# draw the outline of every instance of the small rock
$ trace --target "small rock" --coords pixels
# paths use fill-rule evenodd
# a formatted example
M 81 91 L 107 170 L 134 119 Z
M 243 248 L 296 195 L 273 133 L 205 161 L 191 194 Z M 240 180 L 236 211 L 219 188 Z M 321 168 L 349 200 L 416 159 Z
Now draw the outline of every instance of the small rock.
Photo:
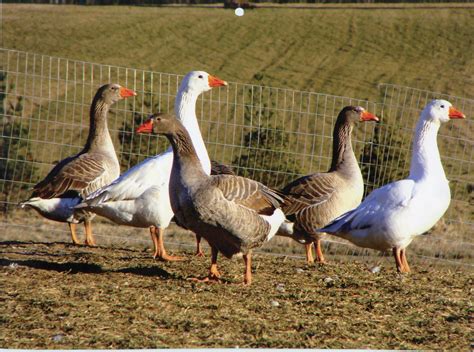
M 370 271 L 375 274 L 380 272 L 381 270 L 381 266 L 375 266 L 371 268 Z
M 56 342 L 61 342 L 64 338 L 65 336 L 61 334 L 56 334 L 58 335 L 54 335 L 52 338 L 53 341 Z
M 285 289 L 284 284 L 279 283 L 279 284 L 276 285 L 276 290 L 280 292 L 285 292 Z
M 334 279 L 330 277 L 326 277 L 323 281 L 325 283 L 326 287 L 330 287 L 334 286 Z
M 272 307 L 278 307 L 280 306 L 279 302 L 272 300 L 270 303 Z
M 9 266 L 10 269 L 16 269 L 20 266 L 16 263 L 10 263 Z
M 297 268 L 296 271 L 298 273 L 302 273 L 305 271 L 303 269 L 299 268 Z
M 327 283 L 331 283 L 335 280 L 330 277 L 326 277 L 324 280 L 324 283 L 329 284 Z

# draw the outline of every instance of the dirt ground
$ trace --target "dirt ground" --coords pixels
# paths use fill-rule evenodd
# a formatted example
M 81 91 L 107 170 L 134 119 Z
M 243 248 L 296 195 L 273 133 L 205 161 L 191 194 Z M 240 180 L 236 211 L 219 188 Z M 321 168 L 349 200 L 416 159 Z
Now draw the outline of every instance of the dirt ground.
M 193 257 L 192 251 L 172 250 L 173 254 L 186 255 L 187 261 L 167 263 L 152 260 L 149 249 L 120 245 L 92 248 L 61 242 L 0 241 L 0 298 L 2 308 L 0 312 L 0 348 L 54 348 L 59 349 L 82 348 L 243 347 L 280 347 L 435 349 L 469 349 L 472 338 L 472 313 L 473 273 L 471 269 L 459 266 L 443 266 L 415 260 L 411 261 L 413 273 L 408 275 L 396 274 L 391 258 L 382 258 L 375 269 L 361 261 L 350 261 L 334 256 L 329 264 L 308 266 L 302 258 L 256 254 L 253 263 L 254 282 L 251 287 L 242 286 L 243 262 L 239 257 L 232 260 L 220 258 L 219 264 L 224 280 L 221 284 L 198 283 L 188 279 L 206 275 L 209 262 L 209 252 L 205 258 Z

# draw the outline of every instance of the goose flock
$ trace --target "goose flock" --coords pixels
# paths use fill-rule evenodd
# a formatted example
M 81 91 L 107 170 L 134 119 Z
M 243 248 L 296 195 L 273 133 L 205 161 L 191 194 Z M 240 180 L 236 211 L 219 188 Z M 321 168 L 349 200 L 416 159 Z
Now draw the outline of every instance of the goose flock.
M 95 246 L 91 223 L 95 215 L 105 217 L 117 224 L 149 229 L 154 248 L 153 257 L 165 261 L 181 260 L 185 258 L 168 255 L 164 246 L 163 235 L 173 218 L 178 225 L 194 232 L 196 236 L 196 255 L 203 255 L 200 242 L 203 237 L 211 246 L 211 263 L 208 275 L 198 281 L 220 281 L 221 275 L 217 266 L 218 252 L 229 258 L 237 254 L 243 257 L 245 266 L 243 283 L 251 285 L 251 252 L 276 236 L 289 237 L 305 245 L 307 263 L 315 262 L 311 251 L 314 244 L 317 262 L 324 263 L 325 259 L 321 247 L 321 236 L 338 236 L 358 246 L 383 251 L 391 250 L 395 259 L 397 271 L 403 273 L 411 271 L 406 256 L 406 248 L 416 236 L 424 233 L 434 226 L 447 210 L 451 198 L 449 184 L 443 169 L 437 144 L 437 135 L 441 124 L 453 119 L 464 119 L 465 115 L 445 100 L 434 100 L 428 103 L 421 113 L 414 134 L 411 165 L 408 178 L 388 184 L 372 192 L 362 201 L 364 190 L 364 180 L 352 148 L 351 135 L 353 128 L 360 122 L 379 121 L 378 117 L 359 106 L 346 106 L 340 111 L 334 127 L 332 161 L 328 171 L 308 175 L 294 180 L 280 190 L 272 189 L 256 181 L 235 175 L 231 168 L 218 162 L 210 160 L 196 117 L 196 103 L 200 94 L 214 88 L 226 86 L 226 82 L 203 71 L 192 71 L 185 76 L 180 85 L 174 106 L 175 114 L 155 113 L 137 129 L 137 133 L 163 134 L 172 146 L 162 153 L 147 159 L 120 175 L 119 163 L 107 125 L 109 108 L 117 101 L 135 96 L 135 92 L 116 84 L 107 84 L 99 88 L 91 103 L 89 133 L 85 146 L 78 154 L 60 161 L 41 182 L 34 186 L 31 197 L 19 205 L 32 208 L 47 219 L 68 223 L 73 244 L 80 244 L 76 234 L 76 224 L 84 222 L 87 246 Z

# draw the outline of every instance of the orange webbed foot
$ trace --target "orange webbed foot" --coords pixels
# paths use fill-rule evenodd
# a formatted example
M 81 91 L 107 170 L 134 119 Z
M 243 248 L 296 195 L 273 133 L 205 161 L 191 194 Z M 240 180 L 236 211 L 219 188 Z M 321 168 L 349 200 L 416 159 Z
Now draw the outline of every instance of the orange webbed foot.
M 167 253 L 163 254 L 155 253 L 153 256 L 154 259 L 167 262 L 176 261 L 182 261 L 186 260 L 186 258 L 178 256 L 174 256 L 166 254 Z

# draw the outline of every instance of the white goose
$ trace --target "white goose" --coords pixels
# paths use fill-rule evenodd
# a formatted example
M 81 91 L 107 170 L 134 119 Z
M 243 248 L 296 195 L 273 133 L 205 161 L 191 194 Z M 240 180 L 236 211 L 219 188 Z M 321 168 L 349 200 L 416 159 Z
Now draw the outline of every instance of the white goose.
M 449 185 L 443 169 L 437 144 L 437 135 L 441 124 L 453 119 L 460 119 L 465 118 L 464 114 L 452 107 L 451 103 L 445 100 L 433 100 L 422 110 L 415 132 L 409 178 L 391 183 L 373 191 L 358 207 L 344 214 L 319 231 L 335 235 L 348 240 L 360 247 L 370 248 L 383 251 L 392 249 L 398 272 L 411 272 L 404 252 L 415 236 L 422 234 L 430 229 L 443 215 L 449 206 L 451 197 Z
M 150 232 L 155 248 L 153 257 L 165 260 L 179 260 L 180 258 L 171 256 L 167 254 L 163 244 L 163 234 L 174 215 L 171 207 L 169 195 L 169 183 L 173 160 L 173 152 L 171 146 L 165 152 L 147 159 L 130 169 L 109 185 L 102 188 L 87 197 L 77 208 L 83 208 L 109 219 L 118 224 L 146 228 L 150 228 Z M 179 88 L 175 103 L 175 112 L 178 118 L 189 132 L 201 163 L 206 174 L 210 174 L 211 164 L 199 127 L 195 110 L 196 102 L 200 94 L 209 90 L 214 87 L 227 85 L 226 82 L 203 71 L 192 71 L 185 76 Z

